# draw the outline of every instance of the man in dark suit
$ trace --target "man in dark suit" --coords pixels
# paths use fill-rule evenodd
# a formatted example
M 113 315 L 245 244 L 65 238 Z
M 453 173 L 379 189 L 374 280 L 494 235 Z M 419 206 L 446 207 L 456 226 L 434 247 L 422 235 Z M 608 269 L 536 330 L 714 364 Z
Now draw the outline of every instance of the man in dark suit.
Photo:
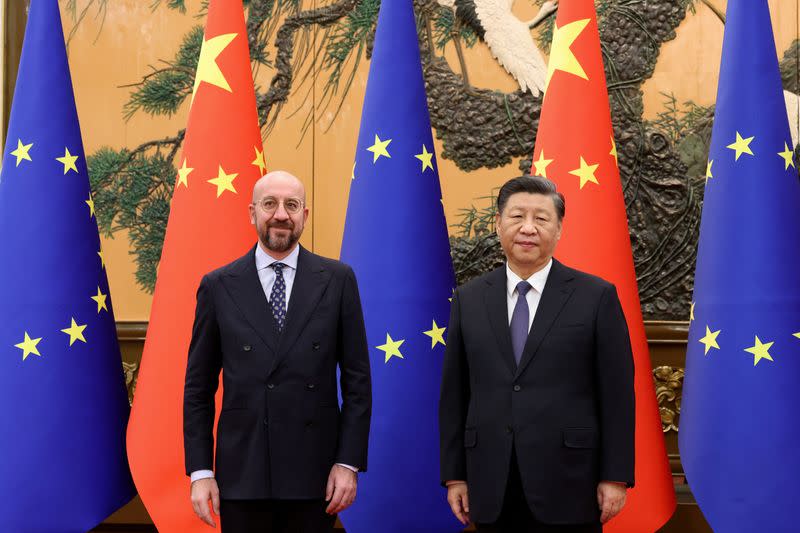
M 302 183 L 289 173 L 278 171 L 263 176 L 255 185 L 249 215 L 258 235 L 258 244 L 243 257 L 206 275 L 199 286 L 193 333 L 189 351 L 184 394 L 184 436 L 186 471 L 191 477 L 191 503 L 200 518 L 214 527 L 208 503 L 219 514 L 223 532 L 270 532 L 313 533 L 332 530 L 337 513 L 354 503 L 358 471 L 366 471 L 368 438 L 371 410 L 371 385 L 368 351 L 359 294 L 353 271 L 347 265 L 311 253 L 297 244 L 309 213 Z M 218 421 L 215 466 L 213 471 L 215 398 L 220 370 L 223 378 L 222 410 Z M 342 406 L 338 402 L 337 365 L 340 371 Z
M 458 288 L 452 302 L 440 400 L 441 475 L 453 513 L 465 524 L 471 519 L 485 532 L 596 532 L 624 506 L 626 489 L 634 483 L 634 370 L 628 330 L 615 287 L 602 279 L 572 269 L 551 258 L 561 233 L 565 204 L 554 183 L 544 178 L 521 177 L 510 180 L 500 190 L 497 201 L 496 230 L 508 263 Z

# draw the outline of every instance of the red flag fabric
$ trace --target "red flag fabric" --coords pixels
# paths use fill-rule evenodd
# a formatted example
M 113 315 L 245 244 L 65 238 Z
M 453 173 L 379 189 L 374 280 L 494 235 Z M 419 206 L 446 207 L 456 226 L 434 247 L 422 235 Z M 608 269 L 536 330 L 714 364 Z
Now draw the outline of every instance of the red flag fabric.
M 256 240 L 255 232 L 249 221 L 248 210 L 254 183 L 265 171 L 263 147 L 257 115 L 247 36 L 241 0 L 212 0 L 209 5 L 205 35 L 198 64 L 180 167 L 176 181 L 157 280 L 151 314 L 127 436 L 128 456 L 136 487 L 154 523 L 162 533 L 211 531 L 194 515 L 189 497 L 190 483 L 184 469 L 182 420 L 184 380 L 195 307 L 195 293 L 204 274 L 242 255 Z
M 552 179 L 566 198 L 566 212 L 562 236 L 555 255 L 567 265 L 600 276 L 616 285 L 629 327 L 635 366 L 636 422 L 635 457 L 635 487 L 628 492 L 627 504 L 621 513 L 604 527 L 604 532 L 623 533 L 639 533 L 655 531 L 668 521 L 674 511 L 676 503 L 654 388 L 648 347 L 643 325 L 626 212 L 614 140 L 594 2 L 590 0 L 571 0 L 559 4 L 548 68 L 547 85 L 534 153 L 532 174 Z

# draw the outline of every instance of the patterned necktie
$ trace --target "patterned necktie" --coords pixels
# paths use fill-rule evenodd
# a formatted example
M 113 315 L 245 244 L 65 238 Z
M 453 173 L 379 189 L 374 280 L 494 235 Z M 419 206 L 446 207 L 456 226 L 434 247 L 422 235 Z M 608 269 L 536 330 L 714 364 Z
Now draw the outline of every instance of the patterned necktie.
M 517 364 L 521 363 L 520 362 L 529 331 L 529 308 L 526 296 L 527 292 L 531 289 L 531 285 L 526 281 L 521 281 L 517 285 L 518 298 L 511 318 L 510 329 L 514 356 Z
M 286 287 L 283 275 L 283 269 L 286 265 L 279 262 L 274 262 L 270 267 L 274 269 L 276 277 L 271 291 L 270 300 L 270 305 L 272 310 L 272 314 L 278 331 L 281 332 L 285 324 L 286 314 Z

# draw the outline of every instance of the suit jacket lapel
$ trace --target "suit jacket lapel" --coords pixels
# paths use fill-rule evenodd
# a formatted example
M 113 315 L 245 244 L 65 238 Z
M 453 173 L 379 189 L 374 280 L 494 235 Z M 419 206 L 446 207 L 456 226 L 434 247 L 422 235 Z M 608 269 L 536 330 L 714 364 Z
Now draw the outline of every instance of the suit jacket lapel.
M 553 264 L 543 291 L 528 338 L 525 345 L 520 363 L 516 371 L 515 378 L 520 376 L 527 366 L 535 356 L 542 341 L 549 331 L 564 305 L 570 297 L 574 289 L 569 282 L 574 278 L 567 268 L 553 258 Z
M 486 307 L 489 317 L 489 321 L 496 338 L 501 357 L 505 361 L 512 375 L 516 370 L 516 363 L 511 342 L 508 318 L 507 287 L 505 265 L 491 272 L 486 279 L 487 286 L 485 291 Z

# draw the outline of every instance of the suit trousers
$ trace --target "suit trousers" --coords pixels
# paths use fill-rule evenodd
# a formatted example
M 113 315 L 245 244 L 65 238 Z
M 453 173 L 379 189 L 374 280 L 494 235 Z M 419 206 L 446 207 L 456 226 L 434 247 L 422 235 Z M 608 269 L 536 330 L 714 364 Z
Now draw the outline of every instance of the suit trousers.
M 537 521 L 530 509 L 524 493 L 515 449 L 512 448 L 508 479 L 501 512 L 497 520 L 492 523 L 477 523 L 477 532 L 482 533 L 602 533 L 602 527 L 600 523 L 592 524 L 575 524 L 561 525 L 547 524 Z
M 220 503 L 220 520 L 222 533 L 328 533 L 333 531 L 337 515 L 328 515 L 325 511 L 328 503 L 322 500 L 279 500 L 269 499 L 247 500 L 230 500 L 222 499 Z

